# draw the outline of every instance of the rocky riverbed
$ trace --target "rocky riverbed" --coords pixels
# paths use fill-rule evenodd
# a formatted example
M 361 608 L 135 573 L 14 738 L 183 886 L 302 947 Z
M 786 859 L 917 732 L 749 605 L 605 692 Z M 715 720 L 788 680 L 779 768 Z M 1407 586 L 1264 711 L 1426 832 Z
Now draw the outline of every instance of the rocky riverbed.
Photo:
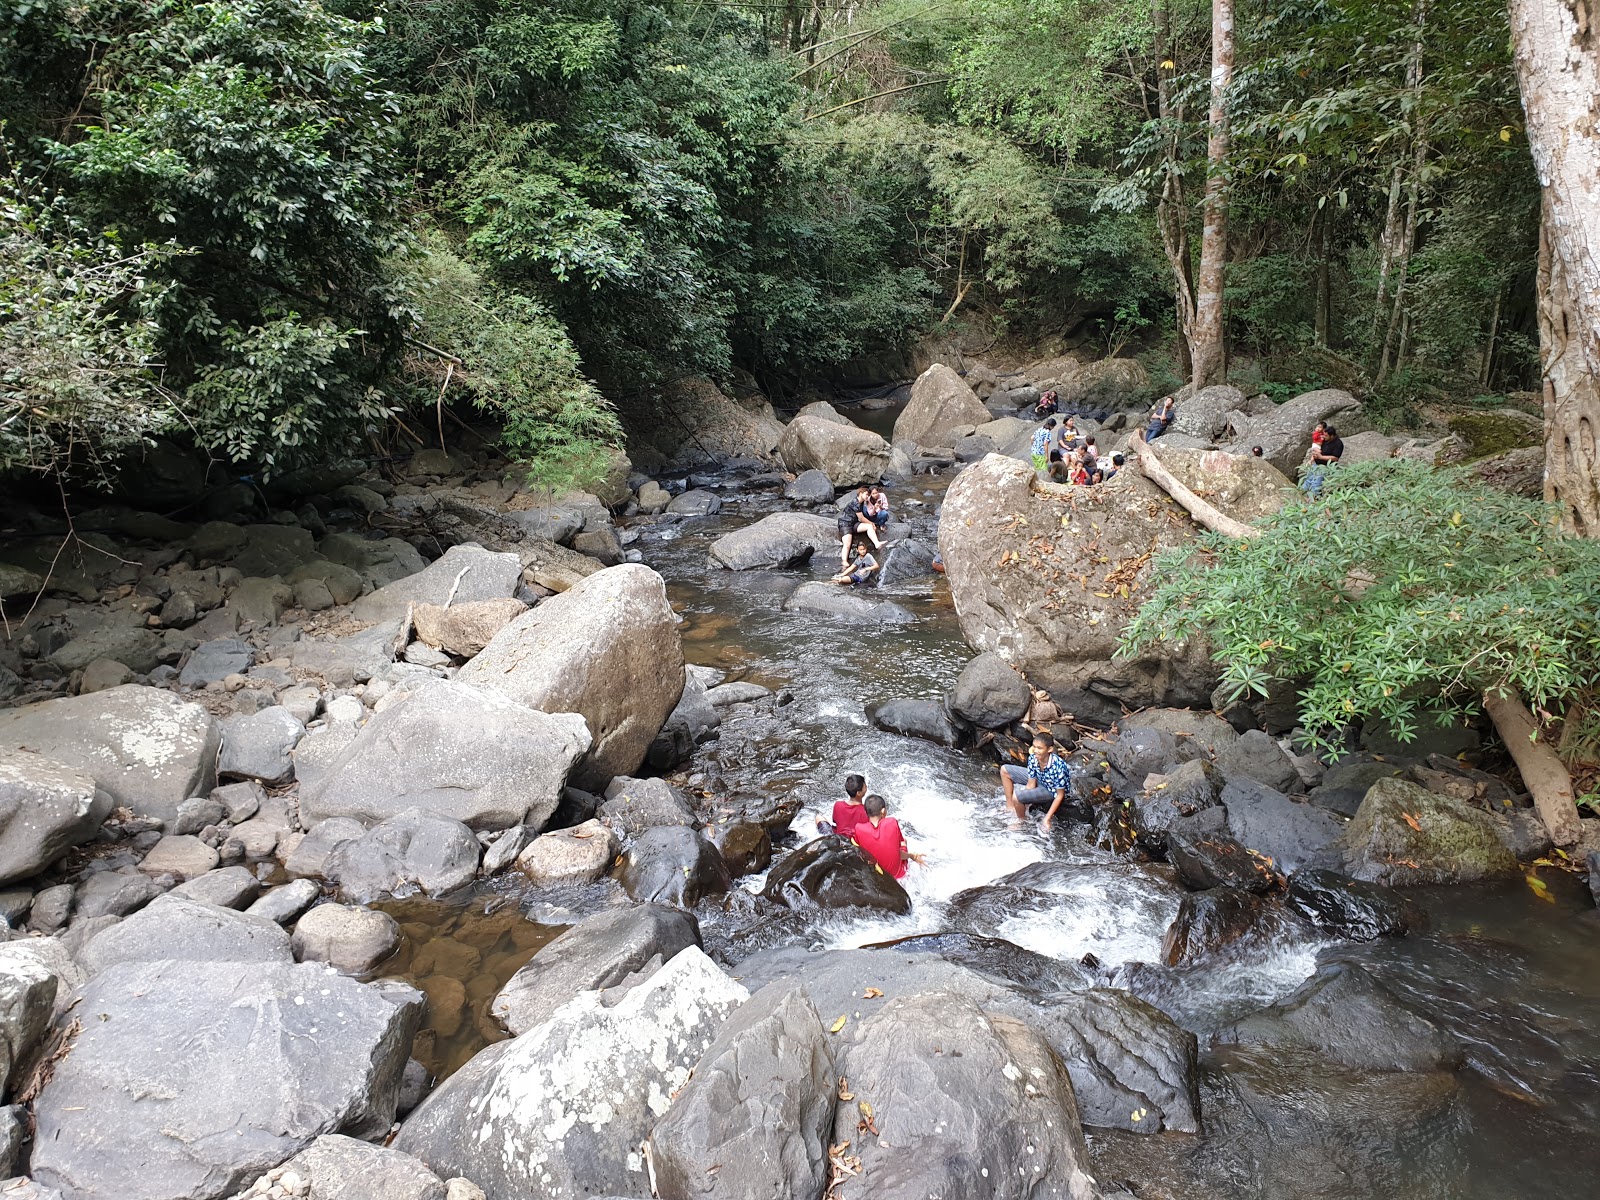
M 1028 430 L 1015 411 L 1054 383 L 1110 442 L 1131 425 L 1137 366 L 1053 362 L 1014 376 L 932 370 L 902 406 L 861 417 L 814 404 L 788 424 L 697 392 L 703 435 L 658 448 L 653 479 L 619 466 L 598 494 L 530 497 L 492 456 L 428 452 L 378 471 L 354 463 L 279 506 L 247 487 L 214 493 L 189 521 L 111 505 L 77 515 L 66 548 L 52 517 L 23 513 L 3 553 L 10 629 L 0 666 L 0 905 L 12 937 L 1 945 L 1 1196 L 188 1200 L 301 1195 L 316 1200 L 519 1200 L 533 1196 L 1011 1196 L 1494 1197 L 1583 1188 L 1597 1164 L 1584 1136 L 1600 1115 L 1600 966 L 1594 905 L 1575 878 L 1529 864 L 1550 851 L 1519 787 L 1467 726 L 1403 747 L 1377 729 L 1355 730 L 1337 763 L 1302 754 L 1285 704 L 1209 708 L 1215 676 L 1200 647 L 1176 647 L 1129 665 L 1107 649 L 1161 546 L 1191 536 L 1181 516 L 1132 471 L 1089 494 L 1037 488 L 1020 465 Z M 1193 403 L 1165 460 L 1216 501 L 1250 514 L 1284 499 L 1278 468 L 1217 453 L 1240 436 L 1292 457 L 1312 421 L 1348 407 L 1340 392 L 1256 412 L 1236 393 Z M 898 884 L 815 830 L 851 770 L 868 775 L 929 861 Z M 891 477 L 896 519 L 881 585 L 857 596 L 831 588 L 836 484 Z M 994 771 L 1042 726 L 1072 749 L 1074 804 L 1051 836 L 1008 825 Z

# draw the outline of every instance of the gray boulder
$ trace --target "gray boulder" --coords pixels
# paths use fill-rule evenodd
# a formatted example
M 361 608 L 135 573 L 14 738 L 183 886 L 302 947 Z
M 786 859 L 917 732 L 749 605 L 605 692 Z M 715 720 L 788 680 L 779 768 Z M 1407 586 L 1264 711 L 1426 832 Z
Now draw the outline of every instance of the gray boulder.
M 286 925 L 295 920 L 313 904 L 321 893 L 316 883 L 308 879 L 294 879 L 265 893 L 246 910 L 249 915 L 265 917 L 281 925 Z
M 1169 833 L 1179 823 L 1201 811 L 1217 805 L 1224 783 L 1220 775 L 1209 762 L 1198 759 L 1184 763 L 1162 776 L 1146 776 L 1146 785 L 1156 780 L 1153 786 L 1147 786 L 1136 802 L 1134 825 L 1143 840 L 1157 839 L 1156 844 L 1169 843 Z
M 41 960 L 20 955 L 8 955 L 0 959 L 0 1092 L 10 1093 L 13 1071 L 30 1057 L 52 1020 L 60 982 L 54 972 Z
M 611 829 L 597 820 L 592 819 L 575 826 L 543 834 L 533 839 L 516 857 L 517 866 L 536 887 L 591 882 L 605 874 L 618 850 L 618 841 Z
M 813 468 L 799 473 L 795 479 L 786 485 L 783 492 L 784 498 L 793 502 L 807 504 L 829 504 L 834 500 L 835 489 L 831 480 L 825 472 Z
M 263 917 L 232 911 L 179 895 L 167 894 L 156 898 L 145 907 L 95 935 L 77 956 L 87 974 L 93 977 L 120 963 L 151 963 L 160 961 L 279 963 L 292 961 L 289 936 L 279 925 Z
M 81 994 L 82 1029 L 34 1105 L 38 1131 L 31 1164 L 34 1179 L 76 1197 L 117 1197 L 121 1200 L 210 1200 L 230 1196 L 325 1133 L 342 1132 L 361 1138 L 381 1137 L 392 1123 L 404 1064 L 420 1013 L 420 996 L 408 1004 L 319 966 L 288 963 L 201 962 L 122 962 L 90 980 Z
M 1224 384 L 1205 387 L 1184 399 L 1176 405 L 1173 430 L 1210 443 L 1215 442 L 1227 433 L 1230 414 L 1236 411 L 1243 412 L 1246 408 L 1246 399 L 1241 391 L 1231 385 Z
M 807 563 L 815 553 L 838 553 L 841 541 L 835 518 L 812 514 L 788 512 L 771 514 L 753 523 L 720 536 L 709 548 L 709 559 L 714 565 L 737 571 L 771 568 L 786 568 Z
M 414 631 L 417 639 L 432 647 L 462 658 L 469 658 L 480 652 L 499 630 L 526 611 L 527 606 L 513 596 L 493 599 L 452 604 L 448 606 L 420 605 L 413 610 Z
M 98 789 L 92 776 L 34 752 L 0 750 L 0 883 L 35 876 L 72 847 L 93 838 L 111 809 L 111 796 Z
M 26 748 L 90 776 L 114 803 L 167 822 L 175 819 L 179 806 L 191 796 L 208 792 L 214 784 L 220 737 L 219 726 L 203 708 L 183 701 L 165 689 L 130 684 L 85 696 L 63 698 L 0 712 L 0 754 Z
M 121 663 L 136 673 L 146 673 L 160 664 L 163 644 L 160 634 L 142 626 L 135 627 L 118 624 L 106 624 L 73 638 L 49 655 L 50 663 L 64 672 L 84 670 L 97 660 L 106 659 Z
M 816 581 L 801 584 L 783 604 L 784 611 L 810 613 L 870 626 L 904 625 L 914 623 L 916 618 L 910 611 L 890 601 L 870 599 L 848 588 L 825 582 Z
M 475 830 L 503 829 L 524 823 L 541 828 L 555 810 L 570 771 L 592 742 L 582 716 L 538 711 L 494 691 L 455 680 L 429 682 L 372 717 L 301 796 L 301 816 L 309 825 L 336 816 L 377 823 L 412 807 L 458 820 Z
M 351 974 L 364 974 L 371 971 L 393 955 L 402 940 L 399 925 L 389 914 L 376 910 L 330 903 L 316 906 L 299 918 L 290 943 L 295 960 L 325 962 L 339 971 Z
M 1475 882 L 1516 876 L 1520 869 L 1513 853 L 1503 844 L 1491 815 L 1463 800 L 1430 792 L 1411 782 L 1385 777 L 1372 783 L 1356 814 L 1343 830 L 1340 844 L 1345 872 L 1361 881 L 1397 886 Z
M 947 365 L 935 362 L 915 381 L 909 402 L 896 418 L 892 440 L 895 444 L 907 439 L 920 447 L 950 447 L 952 431 L 963 426 L 975 427 L 989 423 L 992 416 L 965 381 Z
M 679 791 L 661 779 L 637 779 L 621 775 L 608 783 L 597 815 L 600 821 L 620 835 L 630 837 L 650 828 L 661 826 L 692 826 L 696 824 L 695 816 Z
M 294 877 L 325 876 L 329 858 L 339 846 L 362 837 L 367 831 L 361 823 L 350 818 L 331 818 L 320 822 L 293 846 L 291 851 L 279 854 L 287 873 Z
M 104 916 L 123 916 L 142 907 L 161 893 L 161 889 L 151 878 L 134 868 L 98 872 L 88 877 L 78 887 L 74 902 L 76 917 L 83 920 Z
M 968 730 L 953 719 L 946 704 L 942 701 L 912 698 L 896 698 L 870 707 L 867 711 L 868 720 L 875 728 L 905 736 L 919 737 L 949 747 L 960 746 L 967 738 Z
M 643 980 L 686 947 L 700 945 L 700 931 L 694 916 L 667 905 L 649 904 L 607 911 L 581 920 L 539 950 L 531 960 L 517 971 L 495 997 L 490 1012 L 515 1035 L 523 1033 L 547 1020 L 558 1008 L 582 992 L 605 989 Z
M 414 1158 L 401 1152 L 346 1136 L 329 1134 L 317 1138 L 307 1149 L 265 1175 L 235 1200 L 274 1199 L 274 1185 L 293 1195 L 303 1195 L 306 1200 L 455 1200 L 456 1193 L 447 1191 L 446 1184 Z M 306 1190 L 297 1192 L 290 1179 L 291 1175 Z
M 1332 421 L 1337 425 L 1347 416 L 1359 415 L 1360 403 L 1350 393 L 1339 389 L 1320 389 L 1293 398 L 1270 412 L 1244 421 L 1242 429 L 1236 421 L 1237 440 L 1224 447 L 1229 454 L 1249 457 L 1253 445 L 1262 445 L 1264 459 L 1291 479 L 1304 462 L 1312 444 L 1312 432 L 1319 421 Z
M 483 1051 L 443 1083 L 405 1122 L 394 1147 L 419 1158 L 441 1177 L 462 1176 L 479 1185 L 488 1200 L 521 1200 L 534 1195 L 638 1196 L 650 1191 L 639 1148 L 714 1039 L 725 1019 L 750 996 L 695 947 L 689 947 L 610 1007 L 596 991 L 579 994 L 543 1022 L 514 1039 Z
M 1222 750 L 1217 757 L 1217 768 L 1229 783 L 1239 778 L 1253 780 L 1280 792 L 1299 790 L 1301 781 L 1292 761 L 1273 737 L 1260 730 L 1247 730 L 1231 745 Z
M 617 866 L 616 876 L 632 900 L 691 907 L 707 896 L 726 893 L 732 882 L 731 875 L 716 846 L 695 829 L 684 826 L 657 826 L 643 831 L 633 841 Z
M 662 1120 L 656 1124 L 649 1138 L 658 1195 L 667 1200 L 713 1197 L 742 1200 L 758 1196 L 781 1200 L 815 1200 L 827 1186 L 830 1170 L 827 1152 L 837 1095 L 834 1057 L 817 1010 L 802 987 L 778 982 L 759 991 L 727 1021 Z
M 637 771 L 655 737 L 680 700 L 684 684 L 684 664 L 677 622 L 660 575 L 644 565 L 629 564 L 601 570 L 534 608 L 496 634 L 487 647 L 458 673 L 458 681 L 498 692 L 519 703 L 549 713 L 577 713 L 584 718 L 593 741 L 571 782 L 592 791 L 613 777 Z
M 260 884 L 252 872 L 243 866 L 232 866 L 213 870 L 179 885 L 170 894 L 217 907 L 238 910 L 247 909 L 260 895 Z
M 364 904 L 388 896 L 409 894 L 417 889 L 430 896 L 440 896 L 473 881 L 476 875 L 482 847 L 465 824 L 414 808 L 380 823 L 359 837 L 338 843 L 328 854 L 321 873 L 335 885 L 345 900 Z
M 281 706 L 273 705 L 252 714 L 229 717 L 223 721 L 221 754 L 218 767 L 219 775 L 230 778 L 254 779 L 270 785 L 281 785 L 294 777 L 293 750 L 305 733 L 305 725 Z
M 655 769 L 661 771 L 671 770 L 689 759 L 695 747 L 710 739 L 720 726 L 721 716 L 708 698 L 706 685 L 686 669 L 684 689 L 680 699 L 650 747 L 646 761 Z
M 452 547 L 439 559 L 421 571 L 381 587 L 358 600 L 351 611 L 357 620 L 375 623 L 402 619 L 412 604 L 442 605 L 448 602 L 467 602 L 501 598 L 513 596 L 522 577 L 522 563 L 516 554 L 491 552 L 473 542 Z
M 851 1141 L 861 1173 L 846 1178 L 836 1192 L 840 1199 L 907 1200 L 962 1194 L 982 1179 L 982 1194 L 1001 1200 L 1020 1200 L 1054 1196 L 1085 1200 L 1097 1196 L 1070 1078 L 1060 1060 L 1040 1035 L 1019 1020 L 984 1010 L 970 998 L 946 992 L 896 997 L 850 1029 L 840 1065 L 857 1101 L 838 1106 L 832 1141 Z M 877 1135 L 863 1137 L 857 1126 L 869 1116 Z
M 952 713 L 973 725 L 985 729 L 1000 729 L 1025 716 L 1032 701 L 1032 694 L 1025 680 L 997 653 L 986 652 L 970 660 L 962 670 L 948 696 L 947 703 Z
M 163 835 L 139 863 L 139 870 L 145 874 L 154 877 L 169 875 L 180 881 L 189 881 L 204 875 L 218 865 L 219 855 L 216 849 L 192 835 Z
M 1344 822 L 1328 812 L 1313 805 L 1296 801 L 1269 787 L 1249 779 L 1235 779 L 1223 789 L 1220 800 L 1227 812 L 1227 831 L 1242 845 L 1267 857 L 1280 872 L 1286 873 L 1305 867 L 1320 867 L 1333 864 L 1337 857 L 1336 845 L 1345 831 Z
M 133 682 L 134 672 L 124 664 L 110 659 L 97 659 L 86 666 L 83 670 L 78 690 L 82 695 Z
M 879 482 L 889 466 L 890 446 L 879 434 L 848 424 L 842 424 L 815 416 L 798 416 L 785 427 L 775 450 L 788 471 L 799 473 L 814 470 L 820 471 L 837 487 L 848 487 Z
M 723 501 L 714 493 L 706 489 L 693 488 L 675 497 L 669 502 L 666 511 L 677 515 L 692 516 L 709 516 L 721 511 Z

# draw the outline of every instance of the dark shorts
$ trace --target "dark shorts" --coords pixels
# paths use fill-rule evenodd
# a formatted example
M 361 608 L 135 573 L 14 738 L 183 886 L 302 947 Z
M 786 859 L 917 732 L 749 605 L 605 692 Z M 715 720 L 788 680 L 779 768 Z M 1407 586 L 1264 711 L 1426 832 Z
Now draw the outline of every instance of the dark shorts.
M 871 576 L 871 571 L 860 571 L 852 573 L 849 577 L 850 581 L 853 585 L 859 585 L 867 581 Z
M 1030 777 L 1027 768 L 1008 764 L 1003 766 L 1004 771 L 1014 784 L 1014 795 L 1016 800 L 1026 806 L 1048 808 L 1054 801 L 1055 793 L 1051 790 L 1039 787 L 1030 788 L 1025 786 Z
M 836 521 L 838 533 L 841 537 L 849 535 L 855 531 L 856 525 L 856 521 L 854 517 L 842 516 Z

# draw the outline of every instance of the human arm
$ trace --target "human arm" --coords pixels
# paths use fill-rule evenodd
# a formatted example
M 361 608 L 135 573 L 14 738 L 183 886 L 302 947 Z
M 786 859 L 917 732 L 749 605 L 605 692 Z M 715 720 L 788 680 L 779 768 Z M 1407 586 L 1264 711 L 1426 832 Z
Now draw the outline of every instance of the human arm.
M 1052 820 L 1063 803 L 1065 796 L 1065 788 L 1059 788 L 1055 791 L 1051 805 L 1041 822 L 1041 829 L 1048 832 L 1051 827 Z

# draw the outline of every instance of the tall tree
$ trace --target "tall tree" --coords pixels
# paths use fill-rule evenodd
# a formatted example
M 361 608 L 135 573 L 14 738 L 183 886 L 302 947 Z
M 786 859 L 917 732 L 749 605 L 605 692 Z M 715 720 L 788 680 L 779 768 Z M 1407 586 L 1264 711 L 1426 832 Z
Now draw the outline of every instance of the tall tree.
M 1510 0 L 1516 66 L 1527 120 L 1527 134 L 1543 191 L 1538 293 L 1546 442 L 1545 497 L 1561 506 L 1563 524 L 1570 532 L 1600 538 L 1600 3 L 1595 0 Z
M 1234 70 L 1234 0 L 1213 0 L 1211 87 L 1206 187 L 1204 196 L 1202 241 L 1191 349 L 1193 367 L 1192 382 L 1196 389 L 1222 382 L 1227 378 L 1223 323 L 1223 295 L 1227 246 L 1228 160 L 1231 140 L 1230 95 Z

